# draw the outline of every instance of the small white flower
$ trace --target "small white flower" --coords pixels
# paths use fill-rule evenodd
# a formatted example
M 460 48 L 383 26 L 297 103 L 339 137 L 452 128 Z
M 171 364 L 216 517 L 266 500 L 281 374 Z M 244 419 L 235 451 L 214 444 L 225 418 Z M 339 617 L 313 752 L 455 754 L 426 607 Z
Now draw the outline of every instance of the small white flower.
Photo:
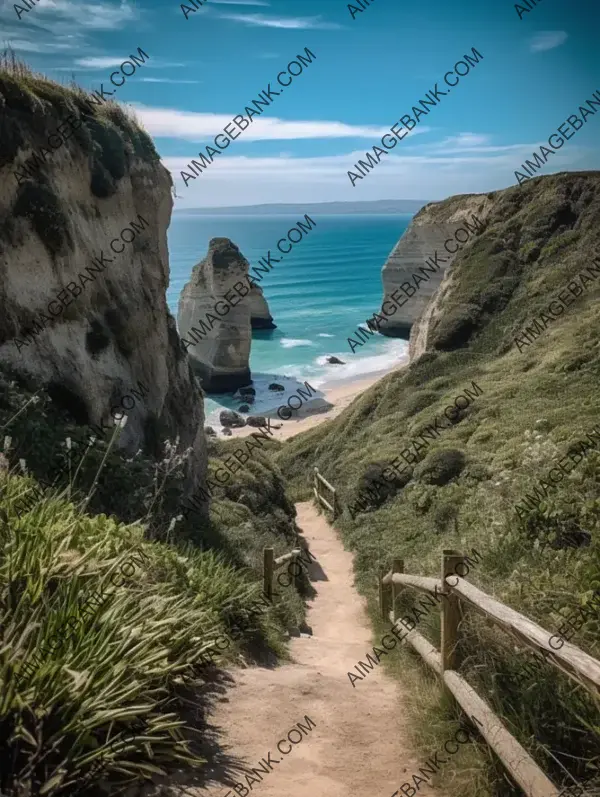
M 5 436 L 4 439 L 4 445 L 3 449 L 4 451 L 8 451 L 10 449 L 12 441 L 12 437 L 10 436 Z
M 27 474 L 27 468 L 25 459 L 19 459 L 19 464 L 23 473 L 26 474 Z
M 72 438 L 68 437 L 66 439 L 66 449 L 70 451 L 72 446 L 71 439 Z

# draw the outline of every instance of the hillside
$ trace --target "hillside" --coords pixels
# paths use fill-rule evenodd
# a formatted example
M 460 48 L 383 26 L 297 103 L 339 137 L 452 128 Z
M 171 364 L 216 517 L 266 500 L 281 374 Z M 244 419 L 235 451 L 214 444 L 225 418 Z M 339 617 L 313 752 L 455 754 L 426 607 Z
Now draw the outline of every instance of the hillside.
M 566 614 L 589 603 L 600 584 L 600 404 L 597 393 L 600 370 L 599 310 L 600 277 L 600 173 L 568 173 L 536 178 L 524 186 L 488 194 L 485 227 L 457 255 L 439 290 L 411 331 L 412 362 L 408 368 L 388 375 L 330 423 L 292 439 L 276 456 L 297 500 L 310 496 L 307 475 L 314 465 L 338 489 L 344 511 L 337 522 L 346 543 L 355 553 L 359 585 L 375 606 L 374 575 L 396 557 L 404 558 L 406 572 L 436 576 L 442 549 L 453 548 L 468 554 L 474 547 L 481 556 L 468 579 L 548 628 L 560 628 Z M 470 643 L 462 653 L 464 674 L 488 699 L 546 771 L 561 779 L 566 771 L 579 779 L 598 769 L 598 711 L 587 694 L 547 667 L 538 675 L 524 671 L 529 655 L 470 614 L 467 619 Z M 413 676 L 424 726 L 442 708 L 437 688 L 432 690 L 415 659 L 407 653 L 403 679 Z M 597 657 L 600 620 L 588 618 L 570 641 Z M 514 795 L 498 769 L 493 795 Z M 439 628 L 424 621 L 425 633 L 439 646 Z M 549 473 L 561 461 L 565 476 L 550 481 Z M 464 775 L 454 771 L 456 795 L 465 787 Z M 461 197 L 450 197 L 445 203 L 460 211 Z M 429 742 L 432 731 L 422 730 Z

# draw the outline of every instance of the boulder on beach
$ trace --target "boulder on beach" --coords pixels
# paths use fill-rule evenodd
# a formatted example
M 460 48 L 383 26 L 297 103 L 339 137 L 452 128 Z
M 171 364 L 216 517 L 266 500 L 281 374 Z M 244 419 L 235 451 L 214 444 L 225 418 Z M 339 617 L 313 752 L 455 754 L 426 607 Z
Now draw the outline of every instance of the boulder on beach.
M 232 436 L 232 432 L 230 428 L 227 427 L 223 427 L 221 431 L 224 436 Z
M 268 387 L 269 390 L 275 391 L 279 391 L 281 392 L 285 390 L 284 386 L 281 385 L 277 383 L 271 383 Z
M 347 364 L 338 358 L 335 356 L 328 356 L 326 359 L 327 363 L 332 364 Z
M 266 426 L 267 422 L 265 416 L 249 416 L 246 420 L 246 424 L 249 426 L 258 427 L 262 427 Z
M 219 416 L 219 420 L 223 427 L 242 427 L 246 425 L 245 419 L 241 417 L 238 413 L 232 410 L 222 410 Z
M 239 408 L 239 412 L 248 413 L 250 409 L 249 405 L 247 404 L 242 404 Z

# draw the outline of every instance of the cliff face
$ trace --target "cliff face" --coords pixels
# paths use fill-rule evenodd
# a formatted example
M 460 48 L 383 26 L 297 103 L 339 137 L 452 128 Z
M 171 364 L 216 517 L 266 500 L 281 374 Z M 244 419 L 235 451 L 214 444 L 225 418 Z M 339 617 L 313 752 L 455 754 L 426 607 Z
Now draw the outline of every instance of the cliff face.
M 263 329 L 271 330 L 277 328 L 270 313 L 267 301 L 264 297 L 262 289 L 258 285 L 254 285 L 251 290 L 248 299 L 250 306 L 251 328 L 259 330 Z
M 206 468 L 203 403 L 165 300 L 169 269 L 166 234 L 172 208 L 171 177 L 160 162 L 149 137 L 114 104 L 91 105 L 86 95 L 37 78 L 0 72 L 0 123 L 4 159 L 0 166 L 3 190 L 0 196 L 0 360 L 22 374 L 29 374 L 81 423 L 112 425 L 111 417 L 129 416 L 119 443 L 131 453 L 141 448 L 154 454 L 161 439 L 179 437 L 181 448 L 192 448 L 189 475 L 192 483 L 203 481 Z
M 381 323 L 379 330 L 383 335 L 408 339 L 412 325 L 422 314 L 441 283 L 445 273 L 449 269 L 458 253 L 469 246 L 481 227 L 491 204 L 483 195 L 465 195 L 438 203 L 431 203 L 416 214 L 406 231 L 391 253 L 382 269 L 384 297 L 382 304 L 396 292 L 395 300 L 400 305 L 393 315 Z
M 187 350 L 194 370 L 200 379 L 204 389 L 209 392 L 231 392 L 251 382 L 249 363 L 252 328 L 274 328 L 269 310 L 260 288 L 248 279 L 249 263 L 233 242 L 226 238 L 211 239 L 206 257 L 194 266 L 190 279 L 181 292 L 178 313 L 178 325 L 184 346 Z

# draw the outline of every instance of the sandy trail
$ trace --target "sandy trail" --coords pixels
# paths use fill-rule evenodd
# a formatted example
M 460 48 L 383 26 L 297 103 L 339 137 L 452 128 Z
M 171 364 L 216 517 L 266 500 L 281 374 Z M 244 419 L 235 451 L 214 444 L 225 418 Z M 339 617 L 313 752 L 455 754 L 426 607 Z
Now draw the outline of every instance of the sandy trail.
M 187 788 L 184 793 L 201 797 L 232 797 L 258 793 L 260 797 L 374 797 L 390 797 L 425 762 L 411 748 L 402 709 L 403 695 L 400 686 L 378 666 L 353 688 L 346 674 L 371 649 L 373 640 L 363 601 L 353 587 L 352 553 L 347 552 L 323 516 L 318 515 L 312 503 L 299 503 L 297 521 L 319 565 L 313 564 L 316 580 L 310 577 L 317 594 L 309 609 L 307 621 L 314 634 L 291 639 L 292 662 L 272 669 L 257 667 L 230 671 L 236 685 L 227 691 L 227 698 L 216 704 L 209 722 L 219 730 L 221 751 L 256 779 L 250 792 L 242 770 L 232 771 L 225 777 L 215 768 L 208 786 Z M 307 728 L 306 715 L 316 724 L 297 744 L 280 743 L 286 755 L 277 750 L 277 745 L 299 721 Z M 251 772 L 270 751 L 272 769 L 261 777 Z M 420 797 L 441 797 L 441 793 L 424 784 L 419 791 Z M 235 792 L 233 782 L 244 784 Z

